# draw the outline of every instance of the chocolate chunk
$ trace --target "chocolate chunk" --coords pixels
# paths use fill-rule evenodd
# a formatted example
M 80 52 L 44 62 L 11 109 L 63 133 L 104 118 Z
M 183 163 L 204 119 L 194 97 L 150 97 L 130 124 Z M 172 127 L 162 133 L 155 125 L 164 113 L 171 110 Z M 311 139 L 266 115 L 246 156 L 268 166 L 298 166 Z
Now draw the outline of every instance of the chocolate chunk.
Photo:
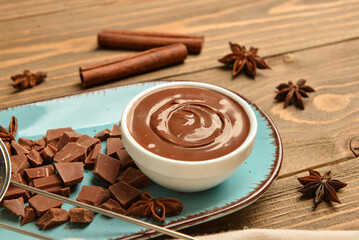
M 46 137 L 46 141 L 48 145 L 51 141 L 55 140 L 59 140 L 65 131 L 66 132 L 74 132 L 74 130 L 70 127 L 65 128 L 51 129 L 47 130 Z M 57 146 L 56 144 L 55 146 Z
M 40 153 L 43 158 L 45 164 L 46 162 L 47 164 L 53 162 L 53 158 L 56 152 L 54 152 L 52 146 L 51 148 L 49 144 L 48 146 L 45 147 Z
M 62 206 L 63 202 L 53 199 L 52 199 L 38 194 L 28 200 L 30 207 L 34 208 L 35 211 L 37 216 L 40 217 L 46 213 L 49 209 L 54 208 L 59 208 Z
M 128 153 L 126 149 L 122 149 L 117 152 L 117 157 L 120 161 L 121 160 L 122 165 L 122 169 L 125 169 L 131 166 L 133 167 L 137 167 L 135 163 L 131 157 Z
M 27 182 L 30 182 L 34 180 L 35 179 L 49 176 L 54 174 L 54 169 L 52 165 L 47 165 L 45 166 L 33 168 L 24 169 L 24 176 Z
M 84 168 L 85 169 L 93 169 L 95 165 L 98 155 L 101 151 L 101 143 L 99 143 L 95 145 L 95 146 L 91 151 L 87 157 L 85 161 Z
M 88 223 L 93 221 L 94 216 L 94 212 L 91 211 L 83 208 L 72 208 L 69 210 L 70 222 L 77 223 Z
M 100 206 L 101 204 L 109 199 L 110 195 L 110 191 L 104 188 L 97 186 L 89 186 L 83 185 L 83 186 L 76 200 L 82 202 L 92 205 L 96 206 Z
M 30 165 L 28 161 L 26 156 L 23 154 L 19 154 L 21 155 L 15 155 L 11 156 L 11 172 L 14 173 L 20 173 L 22 174 L 24 170 L 25 169 L 30 167 Z
M 101 208 L 118 213 L 123 214 L 127 211 L 118 203 L 114 200 L 112 199 L 110 199 L 101 205 L 100 206 Z
M 43 138 L 33 141 L 34 145 L 33 144 L 32 149 L 34 149 L 40 151 L 46 146 L 45 137 L 41 137 Z
M 11 148 L 12 148 L 10 143 L 8 142 L 4 142 L 6 148 L 9 155 L 10 157 L 12 155 Z
M 45 177 L 34 179 L 32 183 L 35 188 L 43 189 L 47 189 L 57 187 L 62 187 L 63 185 L 63 183 L 59 175 L 58 174 L 55 174 Z
M 116 157 L 116 152 L 124 148 L 124 146 L 121 139 L 119 138 L 108 138 L 107 141 L 107 155 L 114 157 Z
M 24 215 L 25 216 L 21 217 L 20 222 L 20 226 L 21 226 L 27 223 L 34 221 L 36 217 L 34 209 L 29 207 L 27 204 L 24 209 Z
M 24 201 L 26 202 L 30 197 L 30 193 L 27 191 L 23 189 L 10 185 L 4 196 L 3 200 L 19 198 L 19 197 L 23 197 Z M 16 174 L 11 174 L 11 181 L 14 181 L 19 183 L 26 184 L 22 177 L 20 173 L 14 173 Z
M 34 145 L 34 141 L 33 140 L 20 137 L 18 140 L 18 142 L 21 146 L 25 148 L 29 151 L 31 150 L 33 145 Z
M 14 140 L 12 140 L 11 143 L 12 148 L 13 150 L 13 154 L 15 155 L 26 154 L 30 151 L 29 150 L 19 144 L 19 143 Z
M 127 209 L 132 203 L 139 199 L 140 195 L 141 195 L 141 191 L 136 188 L 135 188 L 128 184 L 121 181 L 117 183 L 110 186 L 109 189 L 114 198 L 125 208 Z
M 114 124 L 111 131 L 109 135 L 110 138 L 120 138 L 122 133 L 121 132 L 121 127 L 118 125 Z
M 130 167 L 126 169 L 118 178 L 119 181 L 122 181 L 136 188 L 140 189 L 146 187 L 148 184 L 149 179 L 148 178 L 143 172 L 137 169 Z
M 56 149 L 57 149 L 57 147 L 59 143 L 59 140 L 61 139 L 54 139 L 50 141 L 47 141 L 47 146 L 51 146 Z
M 120 161 L 113 158 L 102 153 L 99 153 L 97 158 L 95 167 L 93 171 L 94 174 L 98 176 L 112 184 L 116 182 L 116 179 L 118 175 L 121 168 L 121 163 Z
M 19 198 L 8 200 L 4 200 L 3 206 L 10 212 L 15 216 L 25 216 L 24 205 L 24 201 L 23 197 L 19 197 Z
M 94 137 L 99 139 L 100 141 L 104 141 L 108 138 L 110 137 L 110 133 L 111 131 L 107 128 L 103 130 L 96 134 Z
M 44 230 L 46 230 L 55 227 L 64 223 L 68 221 L 69 215 L 67 211 L 63 209 L 57 208 L 51 208 L 39 219 L 35 222 L 36 225 Z
M 36 150 L 34 149 L 30 151 L 27 155 L 28 162 L 29 162 L 32 167 L 34 166 L 38 166 L 42 164 L 43 163 L 43 159 L 39 152 Z
M 87 153 L 88 153 L 93 149 L 96 144 L 100 143 L 100 140 L 96 138 L 93 138 L 87 135 L 84 135 L 80 137 L 76 142 L 83 146 L 87 149 L 86 152 Z
M 79 162 L 72 162 L 68 163 L 55 163 L 55 167 L 60 175 L 61 178 L 64 183 L 65 186 L 71 186 L 77 184 L 81 182 L 84 176 L 83 174 L 84 170 L 83 167 L 83 163 Z
M 58 152 L 55 155 L 53 159 L 54 161 L 59 163 L 64 162 L 84 162 L 86 158 L 86 148 L 79 144 L 75 142 L 70 142 L 63 148 Z
M 57 147 L 57 151 L 59 151 L 70 142 L 75 142 L 83 135 L 75 132 L 64 132 L 59 141 Z
M 70 195 L 70 187 L 64 187 L 66 188 L 62 188 L 48 189 L 44 189 L 45 191 L 55 194 L 60 195 L 65 197 L 69 197 Z

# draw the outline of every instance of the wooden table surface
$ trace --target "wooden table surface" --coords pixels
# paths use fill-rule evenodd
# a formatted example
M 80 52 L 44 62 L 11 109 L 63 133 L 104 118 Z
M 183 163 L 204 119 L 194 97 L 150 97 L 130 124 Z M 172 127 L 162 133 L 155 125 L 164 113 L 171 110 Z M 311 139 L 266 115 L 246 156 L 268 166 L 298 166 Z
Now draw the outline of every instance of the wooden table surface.
M 11 1 L 1 0 L 0 9 L 0 108 L 125 84 L 158 79 L 183 79 L 215 84 L 240 93 L 256 103 L 271 117 L 278 128 L 283 141 L 284 159 L 279 178 L 266 194 L 255 203 L 244 209 L 219 219 L 183 230 L 183 232 L 193 235 L 205 234 L 245 228 L 359 230 L 359 167 L 356 156 L 349 148 L 350 140 L 359 134 L 359 0 L 328 1 L 292 0 L 235 1 L 205 0 L 128 1 L 124 0 L 65 0 Z M 205 44 L 201 55 L 190 55 L 183 64 L 87 89 L 82 89 L 78 72 L 79 66 L 133 53 L 129 51 L 100 50 L 97 46 L 97 33 L 103 29 L 131 29 L 180 33 L 201 34 L 205 35 Z M 342 204 L 321 203 L 315 210 L 311 199 L 302 199 L 297 189 L 300 185 L 296 178 L 307 174 L 307 168 L 313 168 L 323 173 L 328 170 L 332 170 L 334 177 L 348 183 L 338 194 Z M 242 74 L 233 79 L 230 72 L 216 60 L 229 52 L 228 41 L 259 48 L 259 55 L 264 56 L 272 70 L 259 70 L 255 81 Z M 292 106 L 283 110 L 283 103 L 274 102 L 276 86 L 280 83 L 303 78 L 316 90 L 305 102 L 305 111 Z M 36 87 L 19 92 L 14 90 L 11 84 L 10 76 L 25 69 L 35 71 L 42 70 L 48 72 L 48 79 Z

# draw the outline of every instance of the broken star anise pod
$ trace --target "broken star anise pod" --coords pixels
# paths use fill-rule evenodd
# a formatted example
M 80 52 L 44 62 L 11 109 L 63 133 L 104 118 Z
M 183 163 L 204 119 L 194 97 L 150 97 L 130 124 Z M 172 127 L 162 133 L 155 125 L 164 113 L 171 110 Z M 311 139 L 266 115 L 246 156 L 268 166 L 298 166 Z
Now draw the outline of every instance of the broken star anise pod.
M 139 217 L 148 217 L 152 216 L 156 220 L 163 223 L 167 214 L 172 216 L 177 215 L 181 212 L 183 208 L 183 204 L 178 200 L 174 198 L 161 198 L 153 199 L 150 194 L 146 192 L 141 196 L 141 200 L 136 202 L 131 205 L 129 209 L 127 209 L 127 214 L 132 216 Z
M 233 77 L 237 76 L 243 69 L 246 74 L 250 77 L 254 79 L 256 75 L 256 68 L 263 69 L 270 68 L 264 60 L 264 59 L 257 55 L 258 48 L 250 47 L 249 51 L 246 50 L 245 46 L 241 46 L 238 44 L 234 44 L 229 41 L 230 48 L 233 52 L 217 60 L 220 62 L 226 64 L 233 64 L 233 72 L 232 70 Z
M 11 76 L 11 78 L 14 82 L 13 83 L 13 87 L 17 89 L 22 90 L 27 88 L 31 88 L 36 85 L 42 83 L 47 76 L 46 72 L 41 72 L 41 71 L 34 73 L 32 73 L 28 70 L 24 70 L 22 74 L 17 74 L 13 76 Z
M 9 130 L 8 130 L 0 125 L 0 138 L 5 142 L 10 142 L 15 139 L 16 133 L 17 133 L 18 125 L 17 120 L 15 116 L 12 116 L 9 126 Z
M 287 83 L 283 83 L 275 87 L 279 90 L 275 98 L 278 102 L 280 102 L 284 101 L 284 108 L 288 107 L 288 106 L 293 104 L 298 108 L 303 110 L 304 108 L 303 98 L 307 98 L 309 97 L 308 92 L 315 92 L 315 90 L 311 87 L 305 84 L 307 80 L 302 79 L 298 80 L 296 84 L 295 84 L 291 81 L 290 80 L 287 85 Z
M 314 201 L 315 205 L 319 204 L 323 200 L 328 202 L 332 201 L 334 202 L 341 203 L 336 193 L 340 189 L 348 185 L 340 181 L 332 179 L 332 175 L 331 171 L 327 172 L 322 176 L 319 172 L 311 169 L 309 169 L 309 176 L 303 177 L 298 177 L 298 181 L 304 186 L 299 191 L 305 195 L 312 196 L 314 195 Z

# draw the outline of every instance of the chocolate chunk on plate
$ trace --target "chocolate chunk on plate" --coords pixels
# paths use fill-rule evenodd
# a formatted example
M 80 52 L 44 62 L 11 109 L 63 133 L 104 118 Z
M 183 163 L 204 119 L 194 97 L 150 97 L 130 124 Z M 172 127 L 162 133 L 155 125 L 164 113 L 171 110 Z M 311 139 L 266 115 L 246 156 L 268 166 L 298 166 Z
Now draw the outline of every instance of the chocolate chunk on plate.
M 30 198 L 30 193 L 27 191 L 23 189 L 10 185 L 4 196 L 3 200 L 19 198 L 19 197 L 23 197 L 25 202 Z M 20 182 L 18 183 L 26 184 L 22 177 L 20 173 L 14 173 L 16 174 L 11 174 L 11 181 Z
M 26 154 L 30 151 L 28 149 L 24 147 L 14 140 L 13 141 L 12 139 L 11 144 L 13 151 L 14 155 L 25 154 Z
M 27 155 L 28 162 L 29 162 L 32 167 L 36 166 L 40 166 L 43 162 L 43 159 L 41 155 L 37 150 L 34 149 L 30 151 Z
M 37 216 L 40 217 L 46 213 L 49 209 L 54 208 L 59 208 L 62 206 L 63 202 L 53 199 L 52 199 L 38 194 L 33 197 L 29 199 L 29 204 L 35 211 Z
M 24 215 L 25 216 L 21 217 L 20 222 L 20 226 L 21 226 L 25 224 L 31 222 L 35 220 L 36 216 L 34 209 L 30 207 L 27 204 L 24 209 Z
M 57 208 L 51 208 L 39 219 L 37 220 L 35 224 L 39 227 L 45 230 L 58 226 L 68 221 L 69 215 L 67 211 L 63 209 Z
M 55 167 L 64 183 L 65 186 L 72 186 L 77 184 L 81 182 L 84 176 L 83 173 L 84 171 L 82 162 L 72 162 L 68 163 L 55 163 Z
M 93 221 L 94 216 L 94 212 L 91 211 L 83 208 L 72 208 L 69 210 L 70 222 L 77 223 L 88 223 Z
M 111 131 L 109 135 L 110 138 L 120 138 L 122 133 L 121 131 L 121 127 L 119 125 L 115 124 L 114 124 Z
M 101 143 L 99 143 L 95 145 L 95 146 L 90 152 L 87 157 L 84 164 L 84 169 L 92 169 L 96 166 L 95 165 L 98 155 L 101 151 Z
M 86 148 L 83 146 L 75 142 L 70 142 L 63 148 L 58 152 L 55 155 L 53 159 L 54 161 L 59 163 L 68 162 L 84 162 L 86 158 Z
M 101 205 L 100 206 L 101 208 L 118 213 L 123 214 L 127 211 L 118 203 L 114 200 L 110 198 L 110 199 Z
M 29 182 L 30 182 L 37 178 L 40 178 L 48 176 L 53 175 L 55 171 L 52 165 L 48 165 L 44 166 L 33 168 L 24 169 L 24 177 L 28 183 Z
M 118 178 L 119 181 L 122 181 L 134 187 L 139 189 L 144 188 L 148 185 L 149 180 L 147 176 L 141 171 L 132 167 L 130 167 L 126 169 Z
M 70 142 L 75 142 L 83 135 L 75 132 L 64 132 L 59 141 L 57 147 L 57 151 L 59 151 Z
M 128 184 L 121 181 L 117 183 L 110 186 L 109 188 L 113 196 L 123 207 L 127 209 L 131 204 L 137 200 L 138 200 L 141 195 L 141 191 L 136 188 L 135 188 Z
M 67 128 L 63 128 L 51 129 L 47 130 L 46 137 L 46 142 L 48 143 L 54 140 L 59 140 L 65 131 L 66 132 L 74 132 L 74 130 L 70 127 L 65 127 Z
M 96 144 L 100 143 L 100 140 L 96 138 L 91 137 L 87 135 L 82 135 L 76 142 L 85 147 L 86 149 L 86 153 L 88 153 L 94 148 Z
M 83 186 L 77 198 L 75 199 L 78 201 L 89 204 L 95 206 L 99 206 L 104 202 L 105 202 L 109 199 L 110 195 L 110 191 L 104 188 L 97 186 L 91 186 L 83 185 Z
M 122 169 L 125 169 L 131 166 L 134 167 L 136 167 L 136 165 L 132 158 L 131 157 L 128 153 L 126 149 L 122 149 L 118 151 L 117 152 L 117 159 L 121 160 L 122 165 Z
M 99 153 L 96 162 L 95 167 L 93 171 L 94 174 L 100 177 L 108 182 L 112 184 L 116 182 L 117 177 L 121 168 L 121 162 L 118 160 L 102 153 Z
M 20 216 L 24 217 L 25 216 L 24 205 L 24 201 L 23 197 L 19 197 L 19 198 L 8 200 L 4 200 L 3 206 L 10 212 L 15 216 Z
M 63 183 L 59 175 L 58 174 L 54 174 L 52 175 L 40 178 L 37 178 L 33 180 L 32 185 L 36 188 L 43 189 L 47 189 L 57 187 L 63 187 Z
M 56 152 L 55 150 L 54 152 L 54 148 L 49 145 L 45 147 L 40 153 L 43 158 L 44 162 L 44 163 L 48 164 L 53 162 L 53 158 Z
M 103 130 L 96 134 L 94 137 L 99 139 L 100 141 L 104 141 L 108 138 L 110 137 L 110 133 L 111 131 L 107 128 Z
M 116 157 L 117 151 L 118 151 L 124 148 L 124 146 L 121 139 L 119 138 L 108 138 L 107 141 L 107 155 L 114 157 Z
M 13 155 L 9 158 L 11 158 L 11 172 L 14 173 L 20 173 L 22 174 L 24 170 L 25 169 L 30 167 L 30 165 L 28 161 L 26 156 L 23 154 L 19 154 L 21 155 Z

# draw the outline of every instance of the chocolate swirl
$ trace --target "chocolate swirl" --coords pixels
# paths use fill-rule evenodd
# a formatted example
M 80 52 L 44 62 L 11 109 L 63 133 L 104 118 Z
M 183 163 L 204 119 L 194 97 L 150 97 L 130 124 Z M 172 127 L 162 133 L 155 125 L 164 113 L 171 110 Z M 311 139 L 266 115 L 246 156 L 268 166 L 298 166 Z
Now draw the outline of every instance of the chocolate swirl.
M 242 144 L 248 135 L 249 131 L 249 120 L 247 115 L 241 105 L 232 99 L 218 92 L 204 88 L 183 86 L 178 87 L 158 90 L 139 99 L 133 106 L 129 112 L 128 117 L 128 128 L 131 134 L 138 143 L 145 148 L 150 151 L 161 156 L 178 160 L 191 161 L 195 161 L 211 159 L 225 155 L 237 148 Z

